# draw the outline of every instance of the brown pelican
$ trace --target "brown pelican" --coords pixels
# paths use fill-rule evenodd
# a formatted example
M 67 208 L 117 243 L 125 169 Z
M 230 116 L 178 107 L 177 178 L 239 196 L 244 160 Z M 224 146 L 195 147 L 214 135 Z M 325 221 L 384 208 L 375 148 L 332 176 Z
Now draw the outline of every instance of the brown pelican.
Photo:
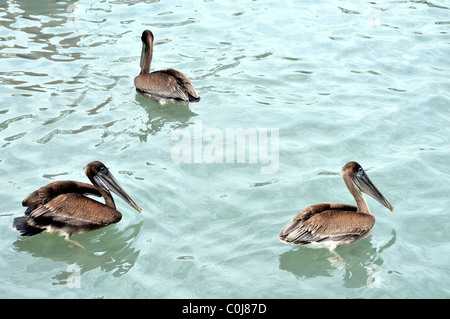
M 64 235 L 66 239 L 78 245 L 76 242 L 69 240 L 70 236 L 83 233 L 103 227 L 120 221 L 122 216 L 116 208 L 110 190 L 140 212 L 141 210 L 120 186 L 102 162 L 95 161 L 88 164 L 85 168 L 85 173 L 93 185 L 74 181 L 56 181 L 40 188 L 29 195 L 23 200 L 22 205 L 27 208 L 23 217 L 14 218 L 13 226 L 24 236 L 32 236 L 42 232 Z M 88 194 L 104 197 L 105 205 L 83 195 Z
M 142 34 L 142 49 L 140 62 L 141 70 L 140 74 L 133 80 L 137 90 L 150 97 L 158 101 L 162 99 L 172 99 L 185 101 L 196 102 L 201 99 L 191 82 L 185 74 L 171 68 L 163 70 L 150 72 L 150 68 L 153 54 L 153 45 L 154 37 L 151 31 L 145 30 Z
M 299 213 L 284 227 L 279 236 L 281 241 L 316 248 L 322 247 L 327 248 L 337 257 L 333 250 L 340 246 L 352 243 L 369 235 L 369 233 L 375 222 L 374 216 L 370 213 L 369 208 L 365 200 L 361 194 L 361 191 L 371 196 L 393 212 L 393 208 L 390 204 L 372 183 L 362 167 L 357 162 L 349 162 L 342 169 L 342 177 L 348 189 L 355 199 L 357 206 L 343 204 L 323 203 L 310 206 L 306 208 Z

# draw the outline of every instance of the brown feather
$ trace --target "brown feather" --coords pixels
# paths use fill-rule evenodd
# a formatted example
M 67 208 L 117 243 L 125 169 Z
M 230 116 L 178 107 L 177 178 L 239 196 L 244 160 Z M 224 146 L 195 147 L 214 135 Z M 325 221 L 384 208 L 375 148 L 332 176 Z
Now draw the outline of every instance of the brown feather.
M 33 206 L 46 203 L 59 195 L 67 193 L 72 193 L 91 194 L 97 196 L 101 196 L 100 192 L 92 185 L 86 183 L 71 181 L 56 181 L 40 188 L 29 195 L 23 200 L 22 204 L 24 207 Z
M 146 75 L 141 75 L 135 78 L 135 85 L 138 90 L 151 95 L 167 98 L 179 99 L 185 101 L 189 101 L 189 97 L 182 87 L 178 84 L 177 79 L 172 76 L 161 71 L 156 71 Z
M 91 223 L 105 226 L 110 224 L 119 222 L 121 218 L 121 214 L 116 210 L 101 203 L 79 194 L 73 193 L 56 196 L 52 200 L 30 212 L 30 217 L 35 218 L 52 218 L 53 220 L 68 223 L 72 223 L 71 220 L 76 220 L 75 224 L 81 225 Z
M 299 244 L 308 244 L 312 242 L 319 242 L 325 240 L 333 240 L 345 243 L 356 240 L 366 235 L 374 225 L 375 219 L 372 215 L 361 213 L 357 213 L 355 206 L 335 204 L 319 204 L 308 207 L 292 219 L 285 227 L 280 234 L 280 239 L 285 242 Z

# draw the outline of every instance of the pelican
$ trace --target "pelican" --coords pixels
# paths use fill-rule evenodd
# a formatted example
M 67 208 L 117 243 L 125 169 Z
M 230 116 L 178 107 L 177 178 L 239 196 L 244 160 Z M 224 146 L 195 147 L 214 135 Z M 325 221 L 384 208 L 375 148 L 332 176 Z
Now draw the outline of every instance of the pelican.
M 279 236 L 280 240 L 286 243 L 291 243 L 299 245 L 304 245 L 313 248 L 327 248 L 339 259 L 338 255 L 334 253 L 334 249 L 340 246 L 347 245 L 363 238 L 367 237 L 375 222 L 375 218 L 370 212 L 369 208 L 361 192 L 368 194 L 391 211 L 394 209 L 373 184 L 364 170 L 357 162 L 348 162 L 342 169 L 342 177 L 349 191 L 355 199 L 357 206 L 343 204 L 323 203 L 310 206 L 304 209 L 299 213 L 284 227 Z
M 145 30 L 142 34 L 141 38 L 142 42 L 142 49 L 140 63 L 141 70 L 139 75 L 134 80 L 136 90 L 158 101 L 162 99 L 172 99 L 190 102 L 197 102 L 201 99 L 191 82 L 186 75 L 181 72 L 171 68 L 163 70 L 150 72 L 150 68 L 153 54 L 153 45 L 154 37 L 151 31 Z
M 84 168 L 85 173 L 93 185 L 81 182 L 71 181 L 56 181 L 40 188 L 29 195 L 23 200 L 22 205 L 27 208 L 23 217 L 14 218 L 13 226 L 24 236 L 32 236 L 42 232 L 64 235 L 67 240 L 79 246 L 83 247 L 69 238 L 73 235 L 83 233 L 104 227 L 110 224 L 119 222 L 123 215 L 117 210 L 111 192 L 112 191 L 141 213 L 141 210 L 116 181 L 105 165 L 98 161 L 93 161 Z M 89 194 L 104 197 L 105 205 L 84 195 Z

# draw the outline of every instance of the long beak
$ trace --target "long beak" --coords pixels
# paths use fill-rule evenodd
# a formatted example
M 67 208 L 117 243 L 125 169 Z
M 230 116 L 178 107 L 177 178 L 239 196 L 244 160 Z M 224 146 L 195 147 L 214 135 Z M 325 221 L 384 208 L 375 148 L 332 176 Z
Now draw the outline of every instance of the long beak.
M 361 191 L 372 197 L 384 206 L 388 208 L 391 212 L 395 209 L 394 208 L 377 189 L 370 180 L 368 176 L 362 168 L 353 179 L 353 181 L 360 191 Z
M 107 191 L 111 191 L 113 192 L 134 208 L 140 212 L 143 210 L 137 206 L 137 205 L 123 189 L 118 183 L 110 172 L 109 171 L 105 174 L 100 172 L 96 175 L 94 177 L 95 182 L 102 188 Z

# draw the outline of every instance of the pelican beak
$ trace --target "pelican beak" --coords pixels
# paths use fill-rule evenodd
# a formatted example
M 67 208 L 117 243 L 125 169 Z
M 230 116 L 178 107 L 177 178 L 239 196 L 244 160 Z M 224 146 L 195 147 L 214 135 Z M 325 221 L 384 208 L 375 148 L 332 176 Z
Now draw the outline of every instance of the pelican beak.
M 93 177 L 94 179 L 100 187 L 106 191 L 111 191 L 113 192 L 138 211 L 140 212 L 143 210 L 137 206 L 137 205 L 123 189 L 115 179 L 111 173 L 107 169 L 106 173 L 99 172 L 98 174 Z
M 353 179 L 353 181 L 359 190 L 374 198 L 376 200 L 391 211 L 395 210 L 394 209 L 394 208 L 377 189 L 370 180 L 368 176 L 362 168 L 360 168 L 360 169 L 356 175 Z

